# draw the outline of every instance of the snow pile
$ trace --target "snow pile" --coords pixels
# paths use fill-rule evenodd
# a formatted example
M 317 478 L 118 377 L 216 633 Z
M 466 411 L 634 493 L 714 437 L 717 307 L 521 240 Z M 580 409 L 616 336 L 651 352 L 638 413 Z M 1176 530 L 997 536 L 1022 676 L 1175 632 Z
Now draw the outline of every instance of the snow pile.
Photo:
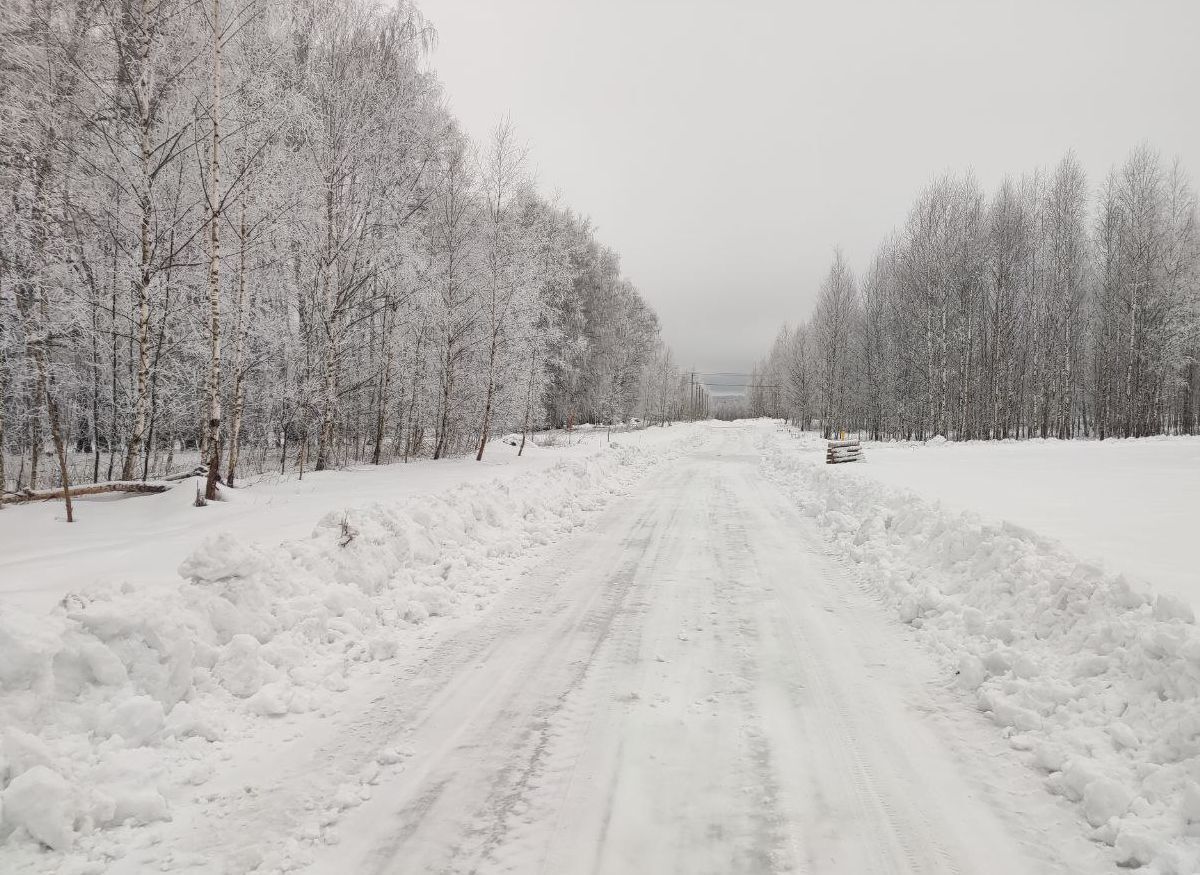
M 1200 494 L 1200 436 L 1159 437 L 1100 441 L 1046 439 L 933 443 L 877 442 L 864 443 L 870 462 L 854 473 L 899 488 L 910 489 L 929 500 L 939 500 L 956 509 L 973 511 L 991 519 L 1004 519 L 1057 539 L 1080 558 L 1101 562 L 1126 574 L 1134 585 L 1184 598 L 1200 613 L 1200 583 L 1192 543 L 1197 521 L 1196 496 Z
M 309 538 L 266 547 L 244 542 L 229 533 L 211 537 L 179 567 L 182 580 L 149 588 L 125 587 L 67 597 L 53 614 L 44 617 L 7 609 L 0 613 L 0 845 L 0 851 L 42 845 L 57 850 L 93 846 L 104 828 L 170 819 L 170 799 L 188 781 L 202 780 L 215 743 L 254 721 L 288 713 L 331 712 L 353 666 L 396 656 L 405 629 L 434 617 L 476 612 L 505 584 L 523 557 L 568 533 L 674 449 L 660 446 L 651 451 L 615 444 L 603 453 L 502 482 L 466 485 L 441 493 L 327 515 Z
M 985 522 L 972 515 L 951 512 L 908 492 L 803 459 L 793 445 L 775 441 L 765 446 L 764 465 L 824 531 L 837 553 L 855 563 L 861 576 L 956 669 L 958 683 L 1005 732 L 1013 748 L 1026 752 L 1031 765 L 1046 772 L 1048 788 L 1078 805 L 1096 840 L 1113 847 L 1116 863 L 1171 875 L 1200 872 L 1200 637 L 1190 605 L 1166 595 L 1151 597 L 1133 589 L 1124 578 L 1078 560 L 1057 543 L 1010 524 Z

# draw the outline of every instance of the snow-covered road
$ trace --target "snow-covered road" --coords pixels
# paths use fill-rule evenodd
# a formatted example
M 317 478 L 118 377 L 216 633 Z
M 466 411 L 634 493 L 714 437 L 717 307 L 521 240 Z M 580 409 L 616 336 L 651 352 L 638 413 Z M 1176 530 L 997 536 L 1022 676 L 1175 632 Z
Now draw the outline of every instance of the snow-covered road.
M 1200 637 L 1187 604 L 1136 591 L 1033 531 L 979 521 L 822 460 L 822 448 L 766 421 L 645 430 L 499 480 L 457 485 L 388 503 L 330 511 L 308 538 L 256 545 L 229 533 L 198 543 L 173 582 L 87 591 L 44 617 L 0 612 L 0 871 L 96 873 L 475 873 L 1101 873 L 1139 865 L 1154 875 L 1200 872 Z
M 174 823 L 162 839 L 180 863 L 220 868 L 225 861 L 256 862 L 276 835 L 321 835 L 324 793 L 340 779 L 365 778 L 371 798 L 339 817 L 336 844 L 317 843 L 310 871 L 324 873 L 513 872 L 555 873 L 938 872 L 1001 873 L 1106 870 L 1066 806 L 1046 793 L 979 714 L 964 706 L 906 630 L 822 550 L 819 534 L 774 482 L 761 476 L 755 442 L 762 429 L 711 426 L 699 450 L 670 462 L 566 542 L 488 612 L 371 680 L 334 719 L 314 723 L 288 746 L 241 750 L 209 787 L 214 804 Z M 138 871 L 148 856 L 135 853 L 119 871 Z M 403 761 L 375 776 L 376 764 Z

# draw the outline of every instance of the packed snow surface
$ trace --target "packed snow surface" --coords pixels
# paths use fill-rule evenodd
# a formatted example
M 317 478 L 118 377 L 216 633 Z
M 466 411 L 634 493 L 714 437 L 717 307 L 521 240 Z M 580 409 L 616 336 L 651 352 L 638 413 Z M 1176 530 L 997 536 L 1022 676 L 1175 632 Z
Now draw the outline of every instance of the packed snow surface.
M 1080 558 L 1062 542 L 1007 522 L 985 519 L 867 476 L 866 467 L 823 465 L 823 445 L 768 422 L 662 428 L 557 451 L 499 478 L 444 479 L 435 490 L 337 504 L 337 479 L 316 530 L 298 538 L 282 498 L 280 528 L 231 506 L 227 518 L 257 534 L 249 538 L 204 522 L 171 572 L 151 550 L 153 579 L 79 586 L 51 610 L 0 609 L 0 871 L 89 873 L 602 872 L 1102 872 L 1137 866 L 1157 875 L 1200 872 L 1200 645 L 1191 604 Z

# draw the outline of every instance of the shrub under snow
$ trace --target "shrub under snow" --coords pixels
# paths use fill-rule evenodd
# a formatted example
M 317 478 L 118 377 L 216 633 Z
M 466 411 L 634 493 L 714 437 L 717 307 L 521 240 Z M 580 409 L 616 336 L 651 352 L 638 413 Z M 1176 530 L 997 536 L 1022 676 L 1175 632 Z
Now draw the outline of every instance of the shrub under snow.
M 884 486 L 844 467 L 830 468 L 799 457 L 793 444 L 777 441 L 767 446 L 763 463 L 808 515 L 814 517 L 840 554 L 856 563 L 861 576 L 957 670 L 958 683 L 1046 776 L 1049 789 L 1078 804 L 1096 839 L 1113 847 L 1117 863 L 1178 875 L 1200 871 L 1200 638 L 1190 606 L 1168 596 L 1150 597 L 1132 588 L 1124 578 L 1078 560 L 1056 543 L 1020 528 L 949 511 L 910 492 Z

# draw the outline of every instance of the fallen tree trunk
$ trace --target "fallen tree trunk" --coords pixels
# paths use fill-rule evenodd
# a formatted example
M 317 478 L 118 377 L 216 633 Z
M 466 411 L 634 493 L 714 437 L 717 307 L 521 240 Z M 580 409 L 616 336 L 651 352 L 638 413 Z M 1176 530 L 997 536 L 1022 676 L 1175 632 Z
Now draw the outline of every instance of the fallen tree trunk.
M 208 469 L 206 465 L 200 465 L 190 470 L 161 478 L 162 481 L 171 483 L 189 479 L 193 477 L 206 477 Z
M 104 483 L 76 486 L 70 488 L 69 493 L 72 498 L 83 496 L 115 492 L 145 494 L 162 493 L 171 488 L 174 484 L 164 482 L 112 481 Z M 60 486 L 53 489 L 35 490 L 26 489 L 20 492 L 3 494 L 0 498 L 0 503 L 12 504 L 60 499 L 64 498 L 64 491 Z

